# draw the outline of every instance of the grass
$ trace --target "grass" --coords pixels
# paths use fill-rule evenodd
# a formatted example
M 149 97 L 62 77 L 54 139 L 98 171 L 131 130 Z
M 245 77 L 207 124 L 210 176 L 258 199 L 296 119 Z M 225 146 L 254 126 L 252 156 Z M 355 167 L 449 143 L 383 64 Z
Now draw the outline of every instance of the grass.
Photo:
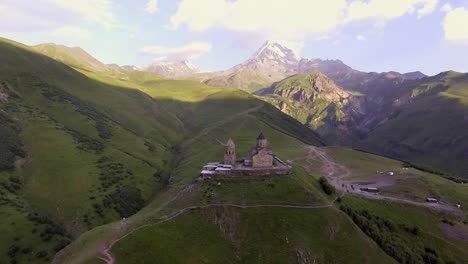
M 342 203 L 356 210 L 366 210 L 372 214 L 391 221 L 398 226 L 404 225 L 407 226 L 416 226 L 421 230 L 418 236 L 408 233 L 399 234 L 411 243 L 425 247 L 436 249 L 441 257 L 445 262 L 450 261 L 455 261 L 455 263 L 462 263 L 468 258 L 466 250 L 466 243 L 462 241 L 448 239 L 438 227 L 443 219 L 451 219 L 450 215 L 441 214 L 430 210 L 407 205 L 381 201 L 370 201 L 363 199 L 351 197 L 345 197 Z
M 237 209 L 222 207 L 196 210 L 187 213 L 172 221 L 156 226 L 146 228 L 136 232 L 119 243 L 113 251 L 117 258 L 129 262 L 147 263 L 157 258 L 160 263 L 218 263 L 222 262 L 231 263 L 289 263 L 299 261 L 322 262 L 373 263 L 377 260 L 381 263 L 394 263 L 394 261 L 384 254 L 377 246 L 361 233 L 357 231 L 347 218 L 343 218 L 342 214 L 333 209 L 324 209 L 310 210 L 274 208 L 266 209 Z M 137 249 L 143 245 L 148 249 L 145 253 Z M 353 258 L 349 258 L 352 251 Z
M 21 240 L 40 241 L 40 233 L 31 233 L 27 218 L 27 212 L 37 211 L 49 217 L 54 224 L 59 224 L 65 228 L 68 235 L 77 238 L 86 231 L 116 220 L 140 209 L 147 204 L 157 204 L 157 198 L 167 187 L 169 175 L 174 175 L 174 186 L 191 181 L 198 176 L 200 166 L 211 156 L 203 155 L 203 151 L 213 151 L 211 158 L 218 159 L 221 147 L 216 139 L 225 140 L 226 135 L 232 133 L 239 143 L 245 140 L 245 154 L 258 133 L 263 130 L 274 140 L 278 140 L 277 147 L 300 145 L 302 136 L 309 143 L 321 144 L 317 136 L 293 120 L 244 92 L 233 89 L 214 88 L 192 81 L 174 81 L 164 80 L 158 75 L 135 72 L 129 73 L 95 72 L 83 68 L 76 70 L 38 53 L 29 47 L 2 38 L 0 42 L 0 58 L 4 64 L 0 65 L 0 77 L 11 94 L 9 101 L 0 105 L 0 109 L 21 131 L 15 143 L 25 148 L 27 153 L 24 164 L 21 168 L 0 171 L 0 197 L 12 197 L 25 207 L 20 210 L 9 209 L 8 204 L 0 204 L 0 209 L 16 219 L 17 228 L 27 230 L 21 234 Z M 15 232 L 7 222 L 1 222 L 0 229 L 5 231 L 0 249 L 0 259 L 14 260 L 6 256 L 9 246 L 14 244 Z M 38 242 L 31 246 L 33 252 L 45 250 L 50 258 L 56 245 Z M 16 192 L 12 188 L 11 176 L 22 181 Z M 111 161 L 103 165 L 100 161 L 104 158 Z M 265 120 L 272 120 L 268 126 Z M 36 261 L 47 261 L 43 258 Z
M 402 162 L 388 158 L 359 151 L 347 148 L 334 146 L 335 147 L 328 147 L 325 149 L 327 154 L 334 158 L 338 162 L 344 165 L 348 168 L 352 170 L 351 179 L 363 179 L 367 178 L 376 174 L 376 171 L 381 171 L 385 172 L 394 171 L 398 171 L 402 170 Z
M 466 87 L 468 87 L 468 79 L 466 75 L 452 72 L 440 74 L 433 80 L 414 89 L 414 102 L 402 108 L 393 118 L 370 133 L 363 146 L 373 152 L 411 161 L 416 163 L 428 165 L 437 169 L 464 177 L 468 177 L 467 173 L 466 152 L 468 145 L 465 135 L 468 128 L 465 118 L 468 113 L 468 95 Z
M 372 154 L 341 147 L 326 147 L 325 150 L 334 160 L 350 169 L 352 173 L 350 177 L 351 180 L 370 180 L 375 175 L 377 171 L 389 172 L 390 171 L 394 172 L 396 177 L 399 175 L 410 175 L 410 177 L 396 181 L 394 185 L 381 188 L 383 194 L 404 198 L 420 202 L 424 202 L 427 197 L 435 197 L 444 202 L 454 205 L 459 202 L 462 204 L 468 204 L 468 185 L 456 183 L 438 175 L 422 171 L 413 168 L 403 169 L 403 162 Z
M 0 77 L 18 95 L 0 106 L 0 110 L 20 128 L 19 142 L 27 150 L 26 163 L 14 169 L 0 171 L 0 212 L 8 221 L 0 222 L 0 260 L 14 261 L 7 253 L 12 245 L 21 244 L 21 248 L 30 246 L 33 255 L 17 255 L 18 262 L 47 262 L 46 257 L 38 258 L 35 254 L 44 250 L 51 258 L 59 241 L 70 236 L 75 241 L 57 255 L 55 261 L 59 263 L 96 263 L 99 249 L 118 235 L 121 216 L 136 213 L 128 218 L 130 228 L 158 221 L 164 215 L 180 207 L 220 202 L 252 204 L 269 203 L 322 205 L 330 203 L 335 198 L 326 196 L 320 189 L 317 173 L 310 175 L 297 166 L 291 176 L 263 179 L 220 179 L 198 183 L 197 187 L 166 207 L 171 198 L 196 179 L 204 162 L 222 160 L 223 147 L 218 141 L 224 142 L 231 136 L 236 144 L 238 157 L 248 156 L 258 134 L 263 130 L 277 156 L 286 160 L 302 155 L 304 144 L 323 145 L 321 138 L 297 121 L 243 91 L 227 88 L 217 88 L 191 81 L 164 80 L 157 75 L 140 73 L 102 73 L 74 69 L 40 54 L 23 45 L 2 39 L 0 43 Z M 164 224 L 142 229 L 120 241 L 112 251 L 119 261 L 143 263 L 157 260 L 166 263 L 221 263 L 281 263 L 299 261 L 346 263 L 395 263 L 373 241 L 358 229 L 346 215 L 335 208 L 310 209 L 270 208 L 241 209 L 209 207 L 192 211 Z M 39 234 L 50 226 L 62 226 L 66 231 L 63 235 L 55 234 L 47 241 Z M 33 212 L 47 216 L 46 224 L 38 224 L 39 231 L 32 232 L 34 224 L 28 215 Z M 361 157 L 368 165 L 378 158 Z M 463 190 L 458 188 L 453 197 L 463 196 Z M 440 240 L 444 247 L 449 247 L 451 241 Z M 441 192 L 447 193 L 451 186 L 447 184 Z M 16 183 L 19 190 L 7 190 Z M 435 180 L 427 184 L 442 184 Z

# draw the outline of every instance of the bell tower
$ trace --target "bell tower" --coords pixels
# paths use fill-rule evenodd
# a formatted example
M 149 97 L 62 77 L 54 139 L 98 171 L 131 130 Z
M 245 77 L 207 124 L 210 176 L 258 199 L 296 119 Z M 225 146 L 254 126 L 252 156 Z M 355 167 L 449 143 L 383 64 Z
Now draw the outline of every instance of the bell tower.
M 236 161 L 235 145 L 232 139 L 230 137 L 229 139 L 225 145 L 224 148 L 224 164 L 227 164 L 234 165 Z

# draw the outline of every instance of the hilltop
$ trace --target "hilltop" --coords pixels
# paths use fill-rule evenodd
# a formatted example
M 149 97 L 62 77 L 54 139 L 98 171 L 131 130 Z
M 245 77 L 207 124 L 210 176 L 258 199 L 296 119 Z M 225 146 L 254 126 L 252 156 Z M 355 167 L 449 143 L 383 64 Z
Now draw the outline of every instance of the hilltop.
M 98 72 L 107 70 L 109 68 L 107 66 L 96 59 L 88 53 L 79 47 L 69 47 L 52 43 L 51 43 L 37 45 L 32 47 L 33 49 L 50 57 L 54 59 L 62 62 L 71 66 L 81 69 L 91 71 L 98 71 Z

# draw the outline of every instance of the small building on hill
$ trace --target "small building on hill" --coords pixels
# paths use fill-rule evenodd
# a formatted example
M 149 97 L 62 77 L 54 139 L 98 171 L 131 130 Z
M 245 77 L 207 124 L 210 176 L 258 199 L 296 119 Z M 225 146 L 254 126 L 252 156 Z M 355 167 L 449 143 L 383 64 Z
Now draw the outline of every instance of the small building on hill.
M 273 166 L 273 159 L 274 161 L 273 155 L 272 148 L 268 146 L 267 140 L 262 131 L 258 136 L 256 140 L 256 145 L 253 149 L 252 147 L 251 153 L 252 167 L 257 168 L 268 168 Z
M 236 156 L 236 147 L 234 141 L 230 138 L 224 145 L 224 158 L 223 162 L 210 162 L 206 164 L 201 172 L 201 176 L 207 177 L 219 175 L 244 176 L 257 176 L 280 175 L 285 175 L 290 173 L 292 168 L 287 164 L 273 154 L 272 148 L 268 146 L 268 142 L 262 131 L 256 138 L 256 145 L 251 149 L 249 158 L 237 159 Z

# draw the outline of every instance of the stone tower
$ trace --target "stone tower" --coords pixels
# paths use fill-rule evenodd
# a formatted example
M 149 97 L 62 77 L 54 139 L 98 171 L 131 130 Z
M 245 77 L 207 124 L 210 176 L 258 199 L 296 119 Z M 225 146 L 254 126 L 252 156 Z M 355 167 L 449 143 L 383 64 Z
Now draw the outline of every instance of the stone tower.
M 262 131 L 258 136 L 257 138 L 257 142 L 256 147 L 259 148 L 263 148 L 267 147 L 267 140 Z
M 224 164 L 229 164 L 234 165 L 236 161 L 235 145 L 232 139 L 230 137 L 225 146 L 224 153 Z

